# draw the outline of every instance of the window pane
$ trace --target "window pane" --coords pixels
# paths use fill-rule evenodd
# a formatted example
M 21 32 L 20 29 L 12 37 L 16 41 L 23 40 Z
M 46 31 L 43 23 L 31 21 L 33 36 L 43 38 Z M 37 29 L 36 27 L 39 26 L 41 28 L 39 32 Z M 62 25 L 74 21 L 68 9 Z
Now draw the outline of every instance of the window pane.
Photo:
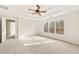
M 64 34 L 64 20 L 59 20 L 61 21 L 56 21 L 56 33 L 60 34 Z
M 49 27 L 49 31 L 50 33 L 54 33 L 55 22 L 53 20 L 51 23 L 50 21 Z
M 48 32 L 48 22 L 44 24 L 44 32 Z

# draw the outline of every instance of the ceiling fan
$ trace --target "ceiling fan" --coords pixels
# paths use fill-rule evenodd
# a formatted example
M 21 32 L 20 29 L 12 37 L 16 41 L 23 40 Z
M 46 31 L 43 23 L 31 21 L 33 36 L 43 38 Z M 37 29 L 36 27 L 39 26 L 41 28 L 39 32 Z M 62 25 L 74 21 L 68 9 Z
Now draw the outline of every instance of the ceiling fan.
M 41 15 L 41 13 L 46 13 L 48 11 L 42 11 L 40 10 L 40 6 L 38 5 L 35 6 L 38 7 L 34 10 L 35 9 L 27 9 L 35 12 L 31 14 L 33 15 L 36 14 L 38 14 L 40 17 Z

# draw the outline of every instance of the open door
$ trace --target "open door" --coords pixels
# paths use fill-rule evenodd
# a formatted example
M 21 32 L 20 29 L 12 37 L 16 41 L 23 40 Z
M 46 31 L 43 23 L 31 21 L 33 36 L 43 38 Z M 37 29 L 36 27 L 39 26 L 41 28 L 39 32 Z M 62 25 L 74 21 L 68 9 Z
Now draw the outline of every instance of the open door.
M 6 20 L 6 38 L 9 39 L 15 39 L 15 20 Z

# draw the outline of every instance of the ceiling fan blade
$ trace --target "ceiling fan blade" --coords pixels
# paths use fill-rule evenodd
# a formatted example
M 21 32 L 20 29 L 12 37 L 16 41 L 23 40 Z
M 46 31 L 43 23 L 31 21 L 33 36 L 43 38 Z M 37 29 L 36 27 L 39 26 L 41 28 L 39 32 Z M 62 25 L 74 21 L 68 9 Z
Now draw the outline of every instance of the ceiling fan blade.
M 0 4 L 0 8 L 7 9 L 8 9 L 8 7 L 1 5 Z
M 48 11 L 38 11 L 41 13 L 46 13 Z
M 38 12 L 37 14 L 40 16 L 42 15 Z
M 38 10 L 40 9 L 40 6 L 38 5 L 36 5 Z
M 36 14 L 36 12 L 34 13 L 32 13 L 32 15 Z
M 35 11 L 36 10 L 30 9 L 27 10 Z

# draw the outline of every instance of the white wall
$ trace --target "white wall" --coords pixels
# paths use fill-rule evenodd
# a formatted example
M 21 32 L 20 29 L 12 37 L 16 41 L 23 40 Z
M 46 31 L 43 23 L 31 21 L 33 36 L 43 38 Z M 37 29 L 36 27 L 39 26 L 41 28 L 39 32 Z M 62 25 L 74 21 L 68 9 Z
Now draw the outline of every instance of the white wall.
M 61 15 L 54 17 L 51 19 L 52 18 L 44 20 L 43 20 L 39 22 L 38 27 L 38 34 L 49 37 L 56 38 L 60 40 L 62 40 L 67 41 L 72 43 L 79 44 L 79 25 L 78 27 L 79 23 L 79 11 L 75 11 L 77 12 L 68 13 L 68 14 Z M 45 33 L 44 30 L 44 23 L 47 22 L 53 21 L 58 19 L 64 19 L 64 23 L 65 29 L 64 27 L 65 31 L 64 29 L 64 35 L 55 34 L 49 33 Z
M 65 40 L 66 40 L 73 43 L 79 44 L 79 11 L 69 14 L 68 13 L 65 17 Z
M 14 17 L 13 18 L 11 17 L 2 17 L 2 27 L 3 33 L 2 34 L 3 38 L 2 36 L 2 41 L 3 43 L 6 39 L 6 19 L 10 19 L 15 20 L 16 26 L 16 36 L 18 36 L 18 40 L 19 39 L 24 36 L 30 36 L 38 34 L 37 33 L 37 29 L 36 31 L 37 27 L 36 29 L 37 23 L 37 21 L 31 19 L 19 18 L 18 19 Z M 17 37 L 16 38 L 17 40 Z
M 18 37 L 19 39 L 25 36 L 29 36 L 36 35 L 37 34 L 36 29 L 37 23 L 36 25 L 37 22 L 33 20 L 28 19 L 24 19 L 20 18 L 18 20 Z

